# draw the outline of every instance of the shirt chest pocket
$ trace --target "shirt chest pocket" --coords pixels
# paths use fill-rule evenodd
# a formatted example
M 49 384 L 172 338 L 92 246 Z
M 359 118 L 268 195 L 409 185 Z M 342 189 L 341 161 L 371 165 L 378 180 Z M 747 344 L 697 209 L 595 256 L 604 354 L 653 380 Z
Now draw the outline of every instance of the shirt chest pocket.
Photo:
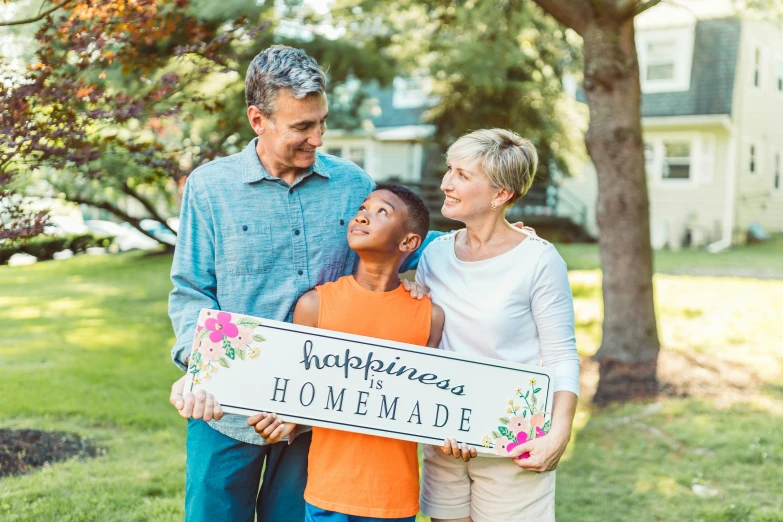
M 318 244 L 321 255 L 321 261 L 327 266 L 336 268 L 341 272 L 347 261 L 347 258 L 350 252 L 347 241 L 347 233 L 348 219 L 337 215 L 324 217 L 317 230 Z
M 271 231 L 269 225 L 254 223 L 232 225 L 226 230 L 223 241 L 224 260 L 227 272 L 233 275 L 250 275 L 265 274 L 271 271 L 273 263 L 273 248 L 271 240 Z

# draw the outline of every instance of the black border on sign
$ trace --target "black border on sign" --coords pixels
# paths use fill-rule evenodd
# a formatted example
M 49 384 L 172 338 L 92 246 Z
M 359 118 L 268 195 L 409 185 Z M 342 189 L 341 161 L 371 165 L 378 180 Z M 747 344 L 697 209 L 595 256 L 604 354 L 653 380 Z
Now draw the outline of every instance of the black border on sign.
M 446 355 L 442 350 L 432 349 L 432 354 L 428 351 L 419 351 L 373 343 L 346 339 L 340 337 L 302 331 L 294 329 L 268 325 L 263 324 L 263 318 L 260 327 L 319 337 L 358 344 L 365 346 L 372 346 L 409 353 L 465 362 L 485 366 L 527 373 L 547 378 L 547 391 L 545 400 L 544 411 L 548 409 L 549 388 L 551 381 L 548 375 L 533 371 L 511 368 L 488 362 L 475 361 Z M 279 410 L 273 413 L 281 414 L 290 418 L 327 423 L 337 426 L 342 426 L 358 428 L 365 430 L 385 433 L 402 435 L 435 441 L 441 444 L 443 439 L 439 439 L 432 437 L 405 432 L 369 427 L 353 424 L 300 416 L 286 413 Z M 224 406 L 260 414 L 262 411 L 235 405 L 223 404 Z M 466 444 L 477 447 L 483 447 L 483 445 L 464 441 Z M 191 381 L 191 391 L 194 386 Z

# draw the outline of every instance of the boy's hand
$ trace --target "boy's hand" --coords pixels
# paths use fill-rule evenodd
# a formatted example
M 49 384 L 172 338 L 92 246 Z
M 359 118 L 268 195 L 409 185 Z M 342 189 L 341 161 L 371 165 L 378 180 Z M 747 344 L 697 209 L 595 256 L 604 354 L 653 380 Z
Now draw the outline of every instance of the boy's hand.
M 460 446 L 456 439 L 444 439 L 443 445 L 441 449 L 445 454 L 454 456 L 454 458 L 461 459 L 465 462 L 469 462 L 471 458 L 475 458 L 477 455 L 477 451 L 475 447 L 470 447 L 464 443 Z
M 401 279 L 401 283 L 404 289 L 410 293 L 411 297 L 420 300 L 425 296 L 431 297 L 430 290 L 425 286 L 420 285 L 413 281 L 409 281 L 405 279 Z
M 211 394 L 207 394 L 204 390 L 200 390 L 194 395 L 192 392 L 184 393 L 185 375 L 172 385 L 170 397 L 170 401 L 177 409 L 180 415 L 184 418 L 203 419 L 204 421 L 219 420 L 223 417 L 223 412 L 220 405 Z
M 296 427 L 296 423 L 284 423 L 282 419 L 278 418 L 277 414 L 261 412 L 248 418 L 247 422 L 259 435 L 270 443 L 275 443 L 279 442 L 284 438 L 290 435 Z

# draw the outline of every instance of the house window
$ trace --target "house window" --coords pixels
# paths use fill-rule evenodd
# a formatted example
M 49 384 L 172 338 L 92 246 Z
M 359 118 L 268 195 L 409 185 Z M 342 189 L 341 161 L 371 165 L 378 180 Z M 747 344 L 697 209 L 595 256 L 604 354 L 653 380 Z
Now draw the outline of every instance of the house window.
M 353 162 L 362 169 L 365 165 L 365 151 L 364 147 L 349 147 L 347 159 Z
M 753 66 L 753 84 L 756 88 L 761 86 L 761 51 L 760 47 L 756 47 L 754 51 Z
M 675 79 L 676 53 L 676 45 L 674 40 L 667 41 L 655 41 L 647 43 L 646 64 L 646 79 L 648 82 L 659 81 L 670 81 Z
M 643 91 L 647 93 L 660 92 L 673 92 L 686 91 L 690 89 L 691 68 L 693 57 L 694 26 L 641 31 L 637 36 L 636 41 L 642 87 Z
M 338 157 L 342 157 L 342 148 L 340 147 L 329 147 L 326 149 L 326 153 L 330 155 Z
M 644 145 L 645 170 L 648 174 L 652 173 L 654 168 L 655 154 L 655 149 L 654 144 L 649 142 L 645 142 Z
M 781 190 L 781 155 L 779 151 L 775 156 L 775 162 L 774 179 L 773 186 L 775 190 Z
M 664 157 L 662 175 L 663 179 L 674 180 L 689 180 L 691 176 L 691 143 L 684 141 L 666 141 L 663 143 Z
M 750 145 L 749 154 L 749 170 L 750 174 L 755 174 L 757 167 L 757 149 L 755 145 Z

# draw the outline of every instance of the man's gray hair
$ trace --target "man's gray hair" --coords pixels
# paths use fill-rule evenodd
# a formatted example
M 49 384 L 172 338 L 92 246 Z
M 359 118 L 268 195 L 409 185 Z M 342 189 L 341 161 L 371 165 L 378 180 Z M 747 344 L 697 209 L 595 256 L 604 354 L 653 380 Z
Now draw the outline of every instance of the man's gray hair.
M 256 106 L 268 118 L 273 118 L 276 109 L 275 104 L 278 92 L 282 89 L 290 89 L 294 97 L 298 99 L 303 98 L 309 94 L 325 92 L 326 84 L 326 75 L 316 60 L 309 56 L 302 50 L 282 45 L 273 45 L 256 56 L 248 67 L 245 83 L 245 94 L 247 106 Z

